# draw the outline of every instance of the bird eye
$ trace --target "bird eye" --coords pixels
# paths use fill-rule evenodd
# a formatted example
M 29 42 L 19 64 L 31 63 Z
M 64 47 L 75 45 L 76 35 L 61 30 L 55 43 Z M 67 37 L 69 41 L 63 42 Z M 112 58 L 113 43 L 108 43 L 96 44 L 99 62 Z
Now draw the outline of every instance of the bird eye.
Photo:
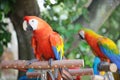
M 34 22 L 34 20 L 31 21 Z

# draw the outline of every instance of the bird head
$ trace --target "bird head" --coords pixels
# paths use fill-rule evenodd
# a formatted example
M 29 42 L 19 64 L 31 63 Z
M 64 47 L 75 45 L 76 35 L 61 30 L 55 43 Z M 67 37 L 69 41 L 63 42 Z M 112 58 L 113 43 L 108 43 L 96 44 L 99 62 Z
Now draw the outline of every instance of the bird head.
M 93 35 L 94 38 L 96 38 L 100 36 L 92 30 L 87 28 L 81 28 L 78 34 L 79 34 L 80 39 L 85 40 L 89 37 L 90 39 Z
M 51 28 L 47 22 L 46 22 L 42 19 L 38 17 L 34 16 L 25 16 L 24 19 L 23 25 L 23 29 L 26 31 L 36 31 L 42 29 L 46 29 L 44 28 L 49 29 L 51 30 Z
M 37 30 L 38 26 L 38 20 L 36 16 L 25 16 L 24 19 L 23 25 L 23 29 L 26 31 L 30 31 Z
M 84 40 L 85 38 L 85 31 L 84 30 L 80 30 L 78 34 L 80 38 L 80 39 Z

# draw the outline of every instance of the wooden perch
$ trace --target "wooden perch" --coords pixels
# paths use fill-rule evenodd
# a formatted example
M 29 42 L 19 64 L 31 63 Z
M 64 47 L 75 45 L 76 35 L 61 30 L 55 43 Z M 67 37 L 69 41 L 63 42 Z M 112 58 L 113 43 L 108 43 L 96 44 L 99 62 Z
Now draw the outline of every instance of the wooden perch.
M 117 65 L 113 63 L 103 62 L 101 62 L 98 66 L 98 70 L 101 71 L 105 71 L 108 72 L 106 71 L 116 72 L 117 70 Z
M 23 60 L 15 60 L 11 61 L 2 61 L 1 64 L 0 63 L 2 69 L 26 69 L 30 68 L 39 69 L 46 69 L 55 68 L 59 68 L 63 67 L 66 68 L 64 67 L 71 68 L 76 67 L 80 67 L 84 66 L 84 61 L 82 60 L 56 60 L 52 62 L 52 66 L 50 67 L 48 63 L 48 61 L 42 61 L 34 62 L 31 64 L 27 66 L 26 66 L 28 62 L 29 61 Z
M 87 68 L 83 69 L 69 69 L 69 71 L 71 74 L 71 75 L 75 76 L 79 75 L 83 76 L 84 75 L 93 75 L 93 69 L 91 68 Z
M 89 75 L 93 75 L 93 69 L 91 68 L 87 68 L 85 69 L 69 69 L 69 71 L 72 76 L 76 76 L 81 75 L 79 76 Z M 27 72 L 26 75 L 30 78 L 35 78 L 39 76 L 40 78 L 41 74 L 37 72 Z

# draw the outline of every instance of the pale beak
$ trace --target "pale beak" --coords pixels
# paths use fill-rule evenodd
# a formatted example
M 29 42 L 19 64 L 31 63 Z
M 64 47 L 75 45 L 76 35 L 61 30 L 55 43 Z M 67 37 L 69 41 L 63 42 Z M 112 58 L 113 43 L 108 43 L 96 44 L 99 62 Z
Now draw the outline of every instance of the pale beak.
M 83 34 L 82 36 L 80 32 L 78 34 L 80 39 L 83 40 L 84 40 Z

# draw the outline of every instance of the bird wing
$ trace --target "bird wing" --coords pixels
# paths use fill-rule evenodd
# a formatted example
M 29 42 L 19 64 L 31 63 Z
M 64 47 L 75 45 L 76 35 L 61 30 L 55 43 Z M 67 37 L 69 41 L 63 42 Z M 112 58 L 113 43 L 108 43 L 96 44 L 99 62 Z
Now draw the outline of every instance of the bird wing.
M 118 49 L 116 45 L 113 41 L 108 38 L 104 37 L 102 37 L 98 39 L 98 45 L 100 49 L 103 53 L 105 55 L 111 60 L 111 62 L 115 63 L 120 70 L 120 54 Z
M 63 39 L 62 38 L 58 33 L 54 32 L 50 35 L 50 41 L 52 48 L 53 51 L 56 59 L 59 60 L 61 60 L 64 54 L 63 47 L 64 47 L 63 43 Z

